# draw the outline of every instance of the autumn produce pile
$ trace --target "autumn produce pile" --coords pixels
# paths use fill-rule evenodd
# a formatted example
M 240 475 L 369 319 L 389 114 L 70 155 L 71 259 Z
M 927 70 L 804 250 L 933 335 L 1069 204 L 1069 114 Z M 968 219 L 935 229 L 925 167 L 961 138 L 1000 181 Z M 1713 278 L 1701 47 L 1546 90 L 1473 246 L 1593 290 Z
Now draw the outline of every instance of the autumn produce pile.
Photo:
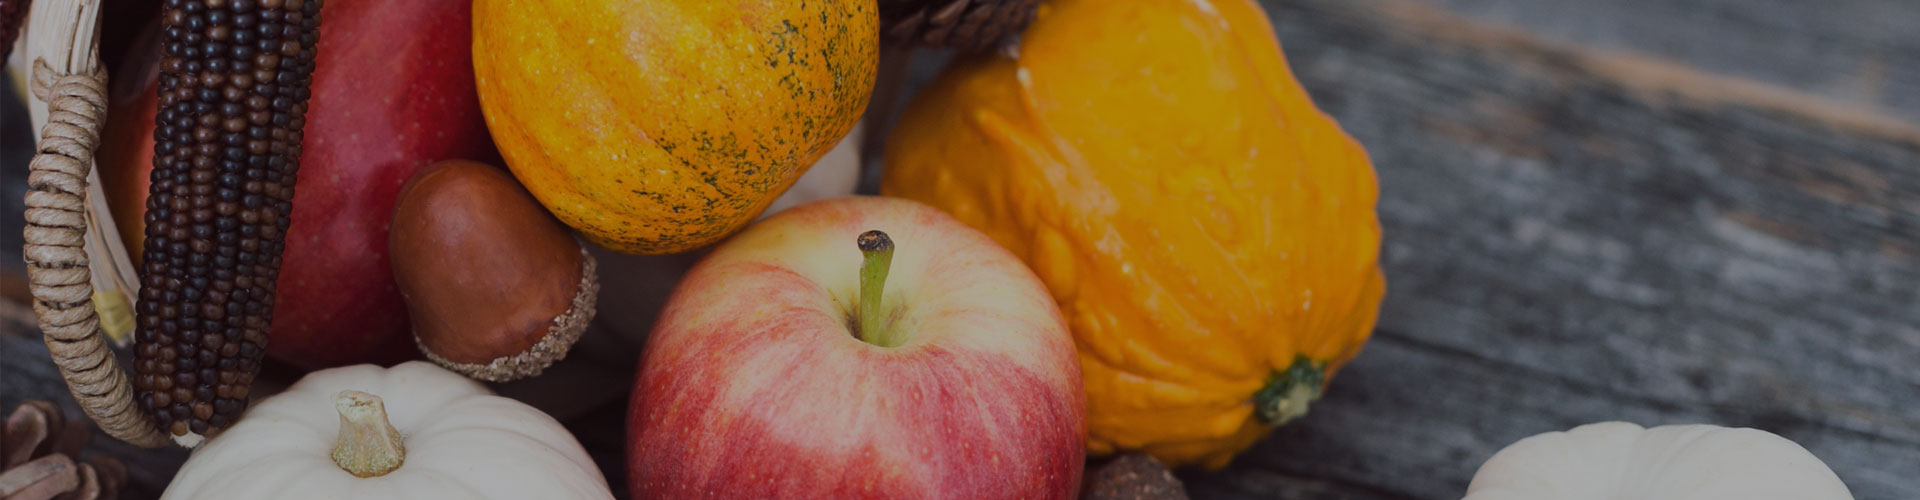
M 132 397 L 144 422 L 195 452 L 166 489 L 167 498 L 611 498 L 605 474 L 623 475 L 633 498 L 1077 498 L 1089 458 L 1219 469 L 1277 426 L 1305 415 L 1370 335 L 1385 290 L 1375 174 L 1364 149 L 1317 109 L 1291 74 L 1265 14 L 1253 0 L 749 0 L 164 0 L 112 74 L 114 94 L 97 164 L 115 223 L 138 257 L 139 286 L 130 354 Z M 479 382 L 536 381 L 580 346 L 596 316 L 656 306 L 612 289 L 639 280 L 673 288 L 642 338 L 637 374 L 593 383 L 628 393 L 625 470 L 601 471 L 557 419 Z M 1592 447 L 1664 433 L 1697 433 L 1755 461 L 1813 495 L 1846 495 L 1821 464 L 1792 443 L 1754 430 L 1587 427 L 1503 452 L 1475 481 L 1471 499 L 1556 498 L 1552 484 L 1610 487 L 1559 472 L 1578 467 L 1543 446 Z M 879 196 L 851 196 L 851 187 L 793 189 L 825 175 L 850 180 L 857 163 L 828 153 L 852 140 L 884 76 L 882 50 L 955 49 L 954 61 L 884 127 Z M 655 275 L 608 267 L 605 257 L 697 255 L 697 264 Z M 271 395 L 253 384 L 268 360 L 311 373 Z

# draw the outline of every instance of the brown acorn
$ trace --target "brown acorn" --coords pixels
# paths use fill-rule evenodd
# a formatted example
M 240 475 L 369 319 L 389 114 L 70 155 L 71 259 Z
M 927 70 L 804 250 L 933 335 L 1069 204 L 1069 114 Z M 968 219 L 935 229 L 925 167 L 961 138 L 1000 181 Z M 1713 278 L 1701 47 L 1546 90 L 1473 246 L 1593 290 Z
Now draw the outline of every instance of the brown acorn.
M 1022 30 L 1034 17 L 1039 0 L 883 0 L 879 3 L 883 40 L 888 44 L 900 47 L 947 48 L 965 51 L 977 51 L 993 47 Z
M 1113 459 L 1102 465 L 1091 467 L 1083 480 L 1081 500 L 1186 500 L 1188 497 L 1182 484 L 1165 465 L 1148 455 L 1131 453 Z
M 548 365 L 563 358 L 594 316 L 598 287 L 594 259 L 586 254 L 576 239 L 507 172 L 481 163 L 453 159 L 423 168 L 402 189 L 390 228 L 390 255 L 396 281 L 407 304 L 417 344 L 425 355 L 438 364 L 477 379 L 500 382 L 537 375 Z

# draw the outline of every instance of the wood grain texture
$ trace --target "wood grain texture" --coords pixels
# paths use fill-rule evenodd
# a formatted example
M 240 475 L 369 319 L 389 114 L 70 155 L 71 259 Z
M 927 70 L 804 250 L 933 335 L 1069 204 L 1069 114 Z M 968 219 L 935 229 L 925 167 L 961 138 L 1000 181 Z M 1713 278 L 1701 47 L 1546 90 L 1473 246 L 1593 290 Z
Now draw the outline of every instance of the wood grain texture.
M 1751 0 L 1416 0 L 1421 3 L 1484 22 L 1520 28 L 1547 38 L 1601 50 L 1653 54 L 1699 69 L 1782 86 L 1844 102 L 1883 109 L 1912 122 L 1920 122 L 1920 28 L 1920 6 L 1909 0 L 1843 0 L 1758 2 Z
M 1477 466 L 1501 447 L 1527 435 L 1615 418 L 1645 424 L 1706 423 L 1763 428 L 1796 440 L 1827 461 L 1861 499 L 1895 499 L 1920 490 L 1920 369 L 1920 225 L 1920 142 L 1868 134 L 1784 109 L 1691 99 L 1686 88 L 1666 93 L 1616 79 L 1584 54 L 1558 50 L 1384 2 L 1264 1 L 1297 74 L 1321 106 L 1369 148 L 1380 174 L 1389 290 L 1377 335 L 1306 420 L 1282 429 L 1226 470 L 1185 475 L 1197 498 L 1459 498 Z

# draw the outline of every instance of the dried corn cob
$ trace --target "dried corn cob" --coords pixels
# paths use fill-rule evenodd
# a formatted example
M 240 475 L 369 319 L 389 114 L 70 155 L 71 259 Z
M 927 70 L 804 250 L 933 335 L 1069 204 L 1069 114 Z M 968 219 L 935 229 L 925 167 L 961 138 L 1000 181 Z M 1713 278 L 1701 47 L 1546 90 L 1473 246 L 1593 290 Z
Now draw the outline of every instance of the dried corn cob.
M 134 378 L 138 401 L 162 428 L 188 447 L 216 434 L 240 416 L 266 346 L 283 241 L 288 225 L 318 31 L 319 0 L 166 0 L 163 13 L 164 43 L 155 134 L 156 150 L 147 205 Z

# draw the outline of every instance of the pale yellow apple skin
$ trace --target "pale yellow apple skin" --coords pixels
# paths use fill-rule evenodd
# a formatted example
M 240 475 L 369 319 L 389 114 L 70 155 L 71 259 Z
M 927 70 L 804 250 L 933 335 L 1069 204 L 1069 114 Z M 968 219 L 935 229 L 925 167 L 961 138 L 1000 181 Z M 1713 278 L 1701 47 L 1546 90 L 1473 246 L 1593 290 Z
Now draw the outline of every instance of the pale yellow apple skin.
M 782 212 L 725 241 L 689 272 L 667 304 L 645 350 L 629 416 L 629 480 L 636 498 L 697 496 L 755 498 L 1074 498 L 1084 460 L 1085 402 L 1076 352 L 1062 317 L 1046 288 L 1022 262 L 981 233 L 928 206 L 896 198 L 852 197 L 809 203 Z M 862 257 L 855 238 L 873 228 L 887 232 L 896 246 L 882 304 L 905 341 L 892 348 L 857 340 L 848 326 L 856 306 Z

